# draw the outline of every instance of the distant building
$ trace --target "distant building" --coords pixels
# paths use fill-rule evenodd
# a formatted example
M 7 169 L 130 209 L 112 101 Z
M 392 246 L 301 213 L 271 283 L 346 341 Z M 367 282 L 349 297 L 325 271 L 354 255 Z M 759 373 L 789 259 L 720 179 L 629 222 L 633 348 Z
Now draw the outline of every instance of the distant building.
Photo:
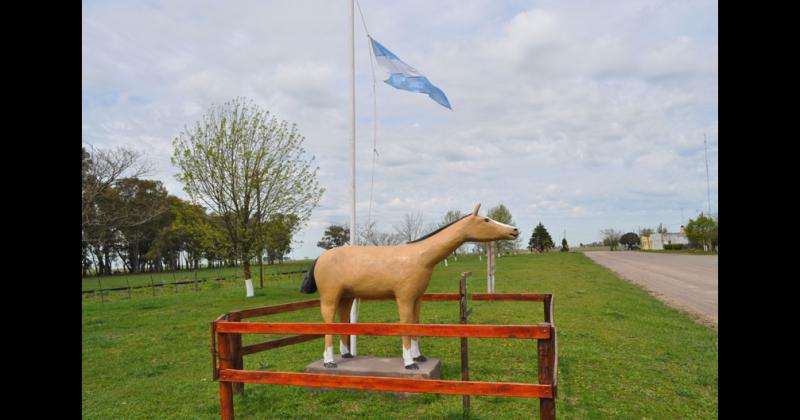
M 655 233 L 648 236 L 641 237 L 641 245 L 643 250 L 663 250 L 665 244 L 690 244 L 685 232 L 680 232 L 678 233 L 671 233 L 661 234 Z

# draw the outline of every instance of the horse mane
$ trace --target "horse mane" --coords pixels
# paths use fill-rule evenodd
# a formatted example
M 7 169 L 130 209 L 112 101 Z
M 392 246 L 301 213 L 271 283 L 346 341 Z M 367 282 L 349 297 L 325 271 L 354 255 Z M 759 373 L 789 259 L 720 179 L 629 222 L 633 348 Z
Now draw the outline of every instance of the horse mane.
M 472 214 L 468 214 L 464 216 L 437 229 L 429 233 L 424 236 L 409 242 L 405 242 L 408 244 L 419 242 L 437 234 L 443 230 L 447 228 L 465 218 L 471 215 Z

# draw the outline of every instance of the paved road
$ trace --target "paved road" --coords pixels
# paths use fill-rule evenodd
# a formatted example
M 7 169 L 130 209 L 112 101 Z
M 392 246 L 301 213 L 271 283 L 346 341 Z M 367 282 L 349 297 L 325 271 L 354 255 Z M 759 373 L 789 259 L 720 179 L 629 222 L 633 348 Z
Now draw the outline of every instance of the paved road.
M 599 251 L 584 253 L 590 258 L 626 279 L 642 286 L 668 304 L 691 313 L 708 322 L 718 325 L 718 256 L 705 256 L 635 252 L 618 252 Z

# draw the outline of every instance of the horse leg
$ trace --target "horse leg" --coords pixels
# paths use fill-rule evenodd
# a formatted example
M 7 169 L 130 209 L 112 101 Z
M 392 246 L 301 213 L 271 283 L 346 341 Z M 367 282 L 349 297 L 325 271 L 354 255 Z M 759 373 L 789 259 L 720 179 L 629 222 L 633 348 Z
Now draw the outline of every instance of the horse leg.
M 426 357 L 420 353 L 419 346 L 419 337 L 415 336 L 412 336 L 410 341 L 411 347 L 410 351 L 414 361 L 417 362 L 423 362 L 428 361 Z M 416 300 L 414 304 L 413 319 L 413 323 L 419 324 L 420 318 L 420 311 L 422 298 L 421 297 Z
M 333 323 L 334 321 L 336 311 L 338 302 L 338 299 L 331 301 L 324 300 L 320 302 L 321 314 L 325 323 Z M 334 360 L 333 351 L 333 335 L 325 335 L 325 350 L 323 354 L 323 363 L 326 368 L 336 368 L 337 366 Z
M 350 323 L 350 314 L 354 298 L 343 298 L 339 305 L 340 321 L 342 323 Z M 353 357 L 349 350 L 350 340 L 350 335 L 340 335 L 340 353 L 343 358 L 351 358 Z
M 414 305 L 414 301 L 405 302 L 398 299 L 398 309 L 400 321 L 402 323 L 409 324 L 413 323 Z M 402 336 L 403 358 L 405 369 L 414 370 L 420 369 L 414 361 L 411 355 L 411 341 L 409 336 Z

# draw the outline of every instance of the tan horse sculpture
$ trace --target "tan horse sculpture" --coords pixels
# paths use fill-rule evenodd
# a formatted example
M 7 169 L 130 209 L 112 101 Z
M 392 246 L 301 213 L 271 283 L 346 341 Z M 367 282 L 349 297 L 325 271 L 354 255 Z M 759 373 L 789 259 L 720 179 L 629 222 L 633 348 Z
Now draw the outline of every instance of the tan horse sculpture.
M 400 323 L 419 323 L 421 298 L 429 284 L 433 268 L 465 242 L 484 242 L 515 239 L 519 234 L 518 229 L 477 214 L 481 203 L 477 203 L 470 214 L 423 237 L 409 243 L 393 246 L 348 246 L 333 248 L 323 253 L 312 265 L 301 287 L 301 293 L 312 293 L 319 289 L 321 311 L 324 322 L 333 323 L 338 308 L 341 323 L 349 323 L 352 303 L 355 298 L 370 298 L 393 297 L 397 301 Z M 414 361 L 426 361 L 419 351 L 418 337 L 402 336 L 404 365 L 406 369 L 419 369 Z M 325 335 L 324 367 L 337 368 L 333 354 L 333 335 Z M 341 335 L 340 340 L 340 352 L 343 358 L 353 357 L 349 351 L 349 335 Z

